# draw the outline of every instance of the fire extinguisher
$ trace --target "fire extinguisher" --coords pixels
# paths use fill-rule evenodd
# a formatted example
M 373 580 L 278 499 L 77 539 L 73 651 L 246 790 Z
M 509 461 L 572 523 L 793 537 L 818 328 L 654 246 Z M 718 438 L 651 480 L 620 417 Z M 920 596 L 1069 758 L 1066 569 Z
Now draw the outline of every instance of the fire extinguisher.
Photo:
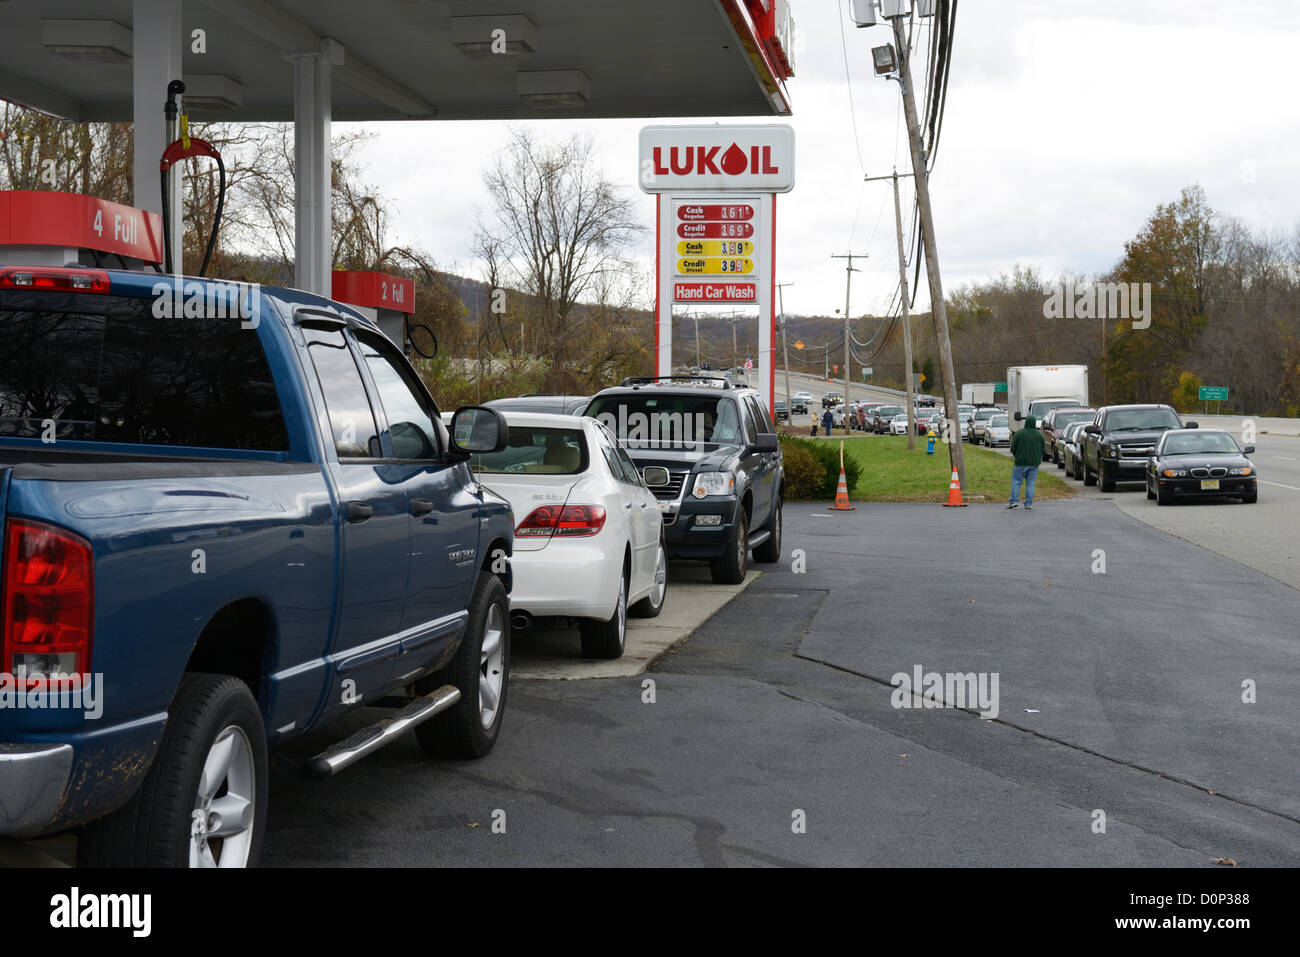
M 165 271 L 169 273 L 173 271 L 170 235 L 169 211 L 171 204 L 168 200 L 168 173 L 176 161 L 195 156 L 208 156 L 216 161 L 219 174 L 218 198 L 212 228 L 198 276 L 205 276 L 208 268 L 220 226 L 226 190 L 226 174 L 222 158 L 218 150 L 205 140 L 189 137 L 188 132 L 188 115 L 182 112 L 179 116 L 179 138 L 168 145 L 162 155 L 160 163 L 160 180 L 162 201 L 162 219 L 165 265 Z M 174 79 L 168 84 L 165 114 L 169 127 L 177 121 L 178 111 L 176 96 L 184 93 L 184 82 Z

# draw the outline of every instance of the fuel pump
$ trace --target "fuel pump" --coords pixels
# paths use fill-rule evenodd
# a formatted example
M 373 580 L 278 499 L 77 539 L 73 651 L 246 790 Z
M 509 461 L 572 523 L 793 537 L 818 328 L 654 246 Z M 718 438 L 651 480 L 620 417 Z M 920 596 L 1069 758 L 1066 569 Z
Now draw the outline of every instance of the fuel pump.
M 173 129 L 179 118 L 179 137 L 164 150 L 160 163 L 160 179 L 162 202 L 162 226 L 166 272 L 173 273 L 170 233 L 169 171 L 177 161 L 194 156 L 207 156 L 215 160 L 218 168 L 219 178 L 217 202 L 212 228 L 198 275 L 205 277 L 220 227 L 226 190 L 226 173 L 222 158 L 218 150 L 205 140 L 188 136 L 188 115 L 179 110 L 176 97 L 184 94 L 185 85 L 181 80 L 173 80 L 168 85 L 165 111 L 169 132 Z

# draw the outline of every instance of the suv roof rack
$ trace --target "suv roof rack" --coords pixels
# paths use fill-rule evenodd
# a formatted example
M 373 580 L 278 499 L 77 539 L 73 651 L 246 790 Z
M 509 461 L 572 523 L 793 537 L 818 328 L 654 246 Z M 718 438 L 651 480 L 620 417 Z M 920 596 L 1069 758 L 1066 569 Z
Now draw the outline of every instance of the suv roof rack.
M 710 384 L 719 386 L 726 389 L 736 388 L 731 381 L 721 376 L 683 375 L 669 375 L 667 376 L 645 376 L 627 377 L 620 383 L 620 387 L 632 387 L 670 381 L 678 381 Z

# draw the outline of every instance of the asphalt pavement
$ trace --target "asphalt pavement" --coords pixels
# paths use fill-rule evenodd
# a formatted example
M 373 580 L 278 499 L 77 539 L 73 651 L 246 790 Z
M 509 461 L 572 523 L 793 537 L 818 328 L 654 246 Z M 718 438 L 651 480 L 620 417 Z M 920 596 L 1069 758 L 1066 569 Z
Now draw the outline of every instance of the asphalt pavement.
M 1030 513 L 980 505 L 956 511 L 929 505 L 864 504 L 842 516 L 815 505 L 786 505 L 785 556 L 647 673 L 633 678 L 514 682 L 502 739 L 489 758 L 474 763 L 425 760 L 409 736 L 328 782 L 299 782 L 282 762 L 272 794 L 265 863 L 290 866 L 453 865 L 913 865 L 1204 866 L 1228 856 L 1245 866 L 1300 865 L 1300 798 L 1293 787 L 1300 744 L 1300 607 L 1295 590 L 1248 568 L 1134 521 L 1108 503 L 1085 500 L 1046 502 Z M 890 682 L 916 669 L 998 677 L 997 718 L 981 718 L 976 708 L 925 707 Z M 1254 682 L 1255 703 L 1243 703 L 1243 682 Z

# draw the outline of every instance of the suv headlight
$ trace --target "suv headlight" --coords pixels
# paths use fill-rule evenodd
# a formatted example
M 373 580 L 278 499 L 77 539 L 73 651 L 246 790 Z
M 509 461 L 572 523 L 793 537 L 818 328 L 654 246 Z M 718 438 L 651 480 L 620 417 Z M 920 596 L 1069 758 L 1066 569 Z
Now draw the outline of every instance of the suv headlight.
M 713 495 L 724 495 L 731 494 L 735 488 L 734 478 L 730 473 L 720 472 L 703 472 L 696 475 L 693 484 L 693 495 L 697 498 L 702 498 Z

